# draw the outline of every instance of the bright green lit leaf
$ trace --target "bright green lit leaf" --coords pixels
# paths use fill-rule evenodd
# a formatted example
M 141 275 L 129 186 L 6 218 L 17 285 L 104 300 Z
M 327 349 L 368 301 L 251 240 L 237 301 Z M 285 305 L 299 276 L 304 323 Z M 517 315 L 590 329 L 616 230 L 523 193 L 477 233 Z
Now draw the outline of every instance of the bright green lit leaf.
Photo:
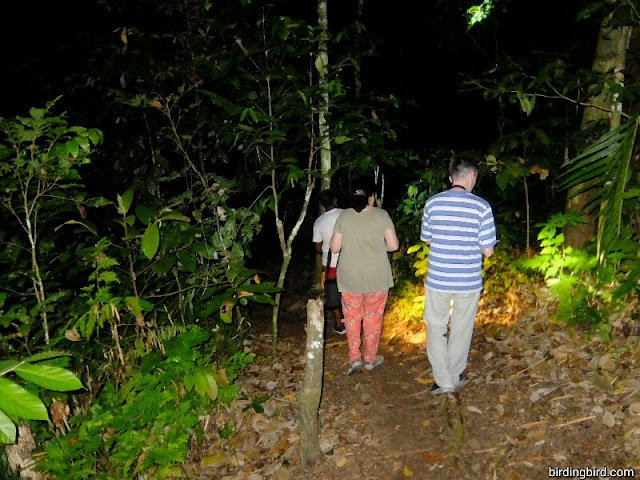
M 132 189 L 128 189 L 122 196 L 117 195 L 118 209 L 118 213 L 123 214 L 121 215 L 126 215 L 133 201 L 134 194 Z
M 193 377 L 194 382 L 194 386 L 197 393 L 203 396 L 206 395 L 213 400 L 217 399 L 218 393 L 218 387 L 212 375 L 208 373 L 202 372 L 197 372 Z
M 18 417 L 33 420 L 48 420 L 48 413 L 46 408 L 40 399 L 20 386 L 4 378 L 0 378 L 0 409 L 6 413 Z
M 493 0 L 484 0 L 482 4 L 470 7 L 466 12 L 467 16 L 468 25 L 468 29 L 475 25 L 475 24 L 483 22 L 490 14 L 493 8 Z
M 22 378 L 44 388 L 55 391 L 72 391 L 82 389 L 83 385 L 76 375 L 69 371 L 62 368 L 39 364 L 25 364 L 15 369 L 15 373 Z
M 335 139 L 335 143 L 338 144 L 343 144 L 351 140 L 351 138 L 346 136 L 337 136 Z
M 325 60 L 324 60 L 322 56 L 317 56 L 315 62 L 315 66 L 321 76 L 325 76 L 327 72 L 327 64 Z
M 0 409 L 0 444 L 11 444 L 15 443 L 16 437 L 16 427 L 6 414 Z
M 158 249 L 160 240 L 159 231 L 158 225 L 154 223 L 148 226 L 143 236 L 141 247 L 143 253 L 148 259 L 152 259 L 155 255 Z

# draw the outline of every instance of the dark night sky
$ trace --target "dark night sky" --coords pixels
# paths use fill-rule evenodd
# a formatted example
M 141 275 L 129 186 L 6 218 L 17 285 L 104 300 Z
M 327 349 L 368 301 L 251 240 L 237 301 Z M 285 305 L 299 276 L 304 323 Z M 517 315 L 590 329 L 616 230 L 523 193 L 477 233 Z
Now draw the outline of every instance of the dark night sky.
M 403 110 L 406 132 L 401 132 L 409 142 L 430 146 L 442 145 L 451 148 L 483 147 L 496 137 L 497 104 L 483 101 L 479 93 L 458 93 L 461 73 L 476 74 L 490 67 L 497 51 L 506 51 L 515 58 L 535 50 L 552 51 L 575 50 L 574 60 L 589 69 L 598 26 L 573 22 L 580 0 L 503 0 L 497 3 L 507 6 L 505 10 L 497 9 L 487 24 L 473 29 L 470 34 L 465 34 L 465 20 L 455 12 L 442 13 L 434 8 L 437 2 L 420 0 L 399 0 L 392 3 L 380 0 L 365 0 L 364 20 L 367 30 L 379 39 L 378 58 L 368 60 L 363 67 L 364 88 L 396 94 L 402 99 L 415 99 L 419 108 Z M 3 98 L 0 107 L 0 116 L 10 116 L 25 113 L 30 106 L 39 106 L 51 99 L 61 75 L 82 67 L 91 47 L 90 38 L 95 35 L 109 36 L 114 28 L 113 20 L 104 13 L 104 8 L 89 0 L 70 0 L 62 2 L 43 2 L 36 8 L 28 1 L 16 5 L 17 12 L 6 16 L 1 38 L 4 52 L 1 75 Z M 355 15 L 355 2 L 329 0 L 330 26 L 351 22 Z M 315 14 L 315 2 L 309 2 L 306 13 L 311 19 Z M 38 72 L 45 72 L 45 80 L 37 83 L 32 82 Z M 300 10 L 302 4 L 299 0 L 293 4 Z

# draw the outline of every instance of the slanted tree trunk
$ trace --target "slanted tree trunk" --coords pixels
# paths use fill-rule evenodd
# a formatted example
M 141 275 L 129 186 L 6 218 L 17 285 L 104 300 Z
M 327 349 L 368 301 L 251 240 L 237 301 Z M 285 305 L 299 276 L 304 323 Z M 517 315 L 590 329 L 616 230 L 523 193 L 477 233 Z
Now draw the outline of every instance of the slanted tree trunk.
M 303 462 L 307 465 L 314 465 L 322 454 L 319 443 L 318 412 L 321 398 L 323 379 L 324 347 L 323 342 L 324 330 L 323 303 L 321 299 L 309 299 L 307 305 L 307 328 L 306 357 L 304 377 L 299 399 L 300 425 L 301 453 Z
M 617 84 L 622 85 L 624 80 L 624 71 L 626 64 L 626 54 L 631 33 L 631 27 L 623 27 L 611 28 L 602 26 L 600 30 L 592 70 L 607 76 Z M 622 105 L 618 94 L 612 94 L 610 87 L 606 86 L 603 91 L 589 99 L 590 106 L 584 109 L 582 121 L 583 130 L 597 122 L 608 122 L 610 130 L 617 128 L 621 122 Z M 596 234 L 597 224 L 597 211 L 588 215 L 586 223 L 565 229 L 565 245 L 576 248 L 580 248 Z M 567 211 L 581 212 L 589 201 L 594 191 L 587 191 L 577 195 L 572 194 L 579 186 L 568 191 Z

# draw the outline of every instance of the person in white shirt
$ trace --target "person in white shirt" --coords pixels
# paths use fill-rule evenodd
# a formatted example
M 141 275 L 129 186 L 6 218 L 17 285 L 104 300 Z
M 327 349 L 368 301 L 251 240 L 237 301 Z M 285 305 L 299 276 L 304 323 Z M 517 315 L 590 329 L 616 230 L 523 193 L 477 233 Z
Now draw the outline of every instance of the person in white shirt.
M 313 241 L 315 244 L 317 253 L 322 255 L 322 262 L 324 274 L 325 310 L 333 312 L 334 321 L 332 329 L 335 333 L 345 335 L 345 328 L 342 321 L 343 314 L 342 313 L 341 296 L 338 290 L 337 285 L 336 267 L 338 262 L 339 254 L 330 254 L 329 243 L 333 233 L 334 226 L 338 217 L 343 210 L 337 207 L 337 196 L 330 190 L 324 190 L 319 195 L 319 199 L 321 204 L 325 210 L 325 213 L 318 217 L 314 223 L 313 228 Z

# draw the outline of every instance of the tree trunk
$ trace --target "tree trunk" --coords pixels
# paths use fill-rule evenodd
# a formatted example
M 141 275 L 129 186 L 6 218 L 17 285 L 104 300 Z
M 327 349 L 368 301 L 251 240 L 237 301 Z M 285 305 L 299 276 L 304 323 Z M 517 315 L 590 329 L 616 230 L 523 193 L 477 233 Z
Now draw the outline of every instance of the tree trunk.
M 631 27 L 610 28 L 602 26 L 600 30 L 592 70 L 607 76 L 619 85 L 623 84 L 627 50 L 631 32 Z M 589 103 L 594 106 L 585 108 L 582 120 L 583 130 L 597 122 L 608 122 L 610 131 L 620 126 L 622 107 L 618 94 L 612 94 L 606 85 L 602 92 L 589 98 Z M 586 223 L 565 229 L 565 245 L 576 248 L 580 248 L 596 234 L 597 224 L 597 211 L 587 215 Z M 580 185 L 568 191 L 567 211 L 581 212 L 593 194 L 592 189 L 575 196 L 573 194 Z
M 329 128 L 326 118 L 329 112 L 329 93 L 327 79 L 328 67 L 329 63 L 328 58 L 328 47 L 327 36 L 328 23 L 327 0 L 318 0 L 318 23 L 322 30 L 319 37 L 318 54 L 316 62 L 316 67 L 319 73 L 319 85 L 322 97 L 318 107 L 318 128 L 320 147 L 321 183 L 321 191 L 330 188 L 330 183 L 329 172 L 331 168 L 331 149 L 329 133 Z
M 326 117 L 328 116 L 330 99 L 329 95 L 327 79 L 326 80 L 328 65 L 328 44 L 327 39 L 328 19 L 327 0 L 318 0 L 318 7 L 317 11 L 318 23 L 322 30 L 319 37 L 318 54 L 316 61 L 316 66 L 319 73 L 319 86 L 322 98 L 318 106 L 318 132 L 320 147 L 320 162 L 321 184 L 321 191 L 331 187 L 331 180 L 329 174 L 332 166 L 330 136 Z M 314 275 L 314 284 L 320 289 L 322 268 L 322 258 L 316 256 Z M 324 208 L 320 205 L 318 211 L 318 217 L 324 213 Z
M 309 299 L 307 305 L 307 325 L 306 360 L 304 377 L 299 399 L 301 451 L 302 459 L 306 465 L 314 465 L 322 455 L 319 444 L 318 413 L 321 398 L 323 379 L 324 346 L 323 341 L 324 332 L 323 303 L 321 299 Z

